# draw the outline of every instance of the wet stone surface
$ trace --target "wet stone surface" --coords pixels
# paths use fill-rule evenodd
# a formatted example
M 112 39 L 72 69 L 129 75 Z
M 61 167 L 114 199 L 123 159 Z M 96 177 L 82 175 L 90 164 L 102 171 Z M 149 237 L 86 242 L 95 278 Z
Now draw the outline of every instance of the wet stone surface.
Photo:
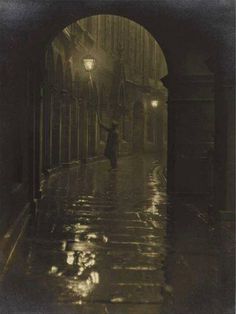
M 165 182 L 160 165 L 151 157 L 129 157 L 120 159 L 118 171 L 108 171 L 108 164 L 104 161 L 89 164 L 83 168 L 66 169 L 61 173 L 50 178 L 45 196 L 41 202 L 39 216 L 36 223 L 28 232 L 2 285 L 0 313 L 71 313 L 94 314 L 138 314 L 205 313 L 218 314 L 222 313 L 220 274 L 219 246 L 214 227 L 209 224 L 207 201 L 203 198 L 176 199 L 168 200 L 165 191 Z

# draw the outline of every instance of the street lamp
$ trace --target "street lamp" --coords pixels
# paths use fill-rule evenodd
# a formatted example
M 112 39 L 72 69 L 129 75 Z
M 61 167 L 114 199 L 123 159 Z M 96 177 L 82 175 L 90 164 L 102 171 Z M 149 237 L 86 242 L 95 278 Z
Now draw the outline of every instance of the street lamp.
M 93 94 L 94 92 L 94 88 L 95 90 L 96 86 L 94 86 L 92 75 L 92 71 L 93 71 L 95 67 L 96 61 L 94 57 L 90 55 L 86 55 L 85 57 L 84 55 L 82 62 L 83 60 L 83 64 L 86 72 L 88 72 L 89 76 L 89 80 L 91 85 L 92 91 Z M 98 111 L 98 108 L 96 108 L 96 111 Z M 97 94 L 96 92 L 96 96 L 97 98 Z M 94 99 L 93 100 L 94 102 Z
M 152 101 L 151 99 L 151 104 L 153 108 L 157 108 L 159 104 L 158 100 L 157 99 L 153 99 Z
M 86 71 L 90 72 L 94 69 L 96 61 L 95 62 L 95 58 L 90 55 L 88 55 L 84 57 L 83 60 L 84 67 Z
M 89 74 L 89 79 L 92 86 L 93 86 L 93 82 L 91 73 L 94 69 L 95 65 L 96 62 L 94 57 L 90 55 L 88 55 L 83 58 L 83 64 L 85 69 Z

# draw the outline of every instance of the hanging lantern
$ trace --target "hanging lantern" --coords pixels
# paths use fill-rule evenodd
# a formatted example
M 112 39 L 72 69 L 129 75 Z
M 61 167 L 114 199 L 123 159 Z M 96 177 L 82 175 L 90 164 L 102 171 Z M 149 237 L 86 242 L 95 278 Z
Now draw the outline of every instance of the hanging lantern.
M 94 69 L 96 61 L 95 62 L 95 58 L 90 55 L 88 55 L 84 57 L 83 60 L 83 64 L 86 71 L 90 72 Z
M 153 99 L 151 102 L 151 104 L 153 108 L 157 108 L 159 104 L 158 100 L 157 99 Z

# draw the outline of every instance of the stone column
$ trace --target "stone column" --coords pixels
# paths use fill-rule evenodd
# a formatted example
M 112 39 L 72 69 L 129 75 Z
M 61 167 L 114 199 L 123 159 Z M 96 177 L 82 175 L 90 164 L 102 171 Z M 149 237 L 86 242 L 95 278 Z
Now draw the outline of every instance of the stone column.
M 144 141 L 145 131 L 145 114 L 144 105 L 142 101 L 138 101 L 134 103 L 133 114 L 133 139 L 132 137 L 133 145 L 133 152 L 136 153 L 140 153 L 144 151 L 144 147 L 145 139 Z
M 77 159 L 77 153 L 78 149 L 77 145 L 78 141 L 77 135 L 78 137 L 78 121 L 77 104 L 77 100 L 74 96 L 72 100 L 71 117 L 71 161 L 76 161 Z
M 72 92 L 70 91 L 68 99 L 68 138 L 67 136 L 68 140 L 68 162 L 70 163 L 72 160 L 72 149 L 71 145 L 72 135 L 72 105 L 73 107 L 74 98 Z
M 155 127 L 155 136 L 156 140 L 155 143 L 158 156 L 158 157 L 160 161 L 162 160 L 163 148 L 163 112 L 162 103 L 160 103 L 158 107 L 156 109 L 156 115 L 155 124 L 154 129 Z
M 41 196 L 40 183 L 41 179 L 42 163 L 42 142 L 43 144 L 42 131 L 43 127 L 42 110 L 43 103 L 42 102 L 42 96 L 41 94 L 43 83 L 44 66 L 43 61 L 40 63 L 37 61 L 40 60 L 44 60 L 43 55 L 43 51 L 34 59 L 30 60 L 29 67 L 28 75 L 29 85 L 29 94 L 30 112 L 29 117 L 30 115 L 29 127 L 30 141 L 29 145 L 30 149 L 29 159 L 30 163 L 30 200 L 38 200 Z
M 61 143 L 62 147 L 62 163 L 64 164 L 68 164 L 71 160 L 71 94 L 66 90 L 63 91 L 64 95 L 64 100 L 62 104 L 62 139 Z
M 80 160 L 85 163 L 87 161 L 88 153 L 88 120 L 87 103 L 84 98 L 80 102 L 80 107 L 79 126 L 80 127 L 79 134 L 79 152 Z
M 169 91 L 168 104 L 168 191 L 172 193 L 181 194 L 204 194 L 208 193 L 207 179 L 208 175 L 208 157 L 209 143 L 212 132 L 214 132 L 214 103 L 212 95 L 213 76 L 209 74 L 201 75 L 195 74 L 169 73 L 169 79 L 164 81 Z
M 43 111 L 43 119 L 44 123 L 43 134 L 43 171 L 47 170 L 52 168 L 52 119 L 53 111 L 54 89 L 52 85 L 47 84 L 44 89 L 44 97 L 43 104 L 44 102 Z
M 59 165 L 61 161 L 61 109 L 62 97 L 62 93 L 60 89 L 56 89 L 54 96 L 54 99 L 52 111 L 52 139 L 51 144 L 52 158 L 51 167 L 53 168 L 59 166 Z
M 221 66 L 217 68 L 215 87 L 216 111 L 215 127 L 216 131 L 215 154 L 215 206 L 219 211 L 224 212 L 233 213 L 235 208 L 235 134 L 235 85 L 233 73 L 233 66 L 229 68 L 224 62 L 230 58 L 226 58 Z
M 167 170 L 167 156 L 168 152 L 167 148 L 168 144 L 167 142 L 168 132 L 168 127 L 167 122 L 168 116 L 166 100 L 165 103 L 163 105 L 163 126 L 162 143 L 162 161 L 163 165 Z
M 225 92 L 227 95 L 227 117 L 228 115 L 227 124 L 227 154 L 226 165 L 227 163 L 226 172 L 226 184 L 227 188 L 226 193 L 226 211 L 233 213 L 235 209 L 235 79 L 229 79 L 224 87 Z
M 52 164 L 53 158 L 52 159 L 53 154 L 52 149 L 52 143 L 53 125 L 53 109 L 55 98 L 55 89 L 52 85 L 51 87 L 50 94 L 50 100 L 49 117 L 49 140 L 48 155 L 49 155 L 47 159 L 48 161 L 47 168 L 50 169 L 52 168 Z
M 219 40 L 215 58 L 212 60 L 210 65 L 215 73 L 215 92 L 216 114 L 215 124 L 216 134 L 215 148 L 214 152 L 215 160 L 215 207 L 219 216 L 219 228 L 218 228 L 220 243 L 220 263 L 219 268 L 220 272 L 221 286 L 220 292 L 223 299 L 222 305 L 225 312 L 229 311 L 234 308 L 235 268 L 235 241 L 234 237 L 235 227 L 235 52 L 234 29 L 230 29 L 233 23 L 229 25 L 230 21 L 228 18 L 223 25 L 223 31 L 219 36 Z M 233 13 L 233 7 L 231 12 Z

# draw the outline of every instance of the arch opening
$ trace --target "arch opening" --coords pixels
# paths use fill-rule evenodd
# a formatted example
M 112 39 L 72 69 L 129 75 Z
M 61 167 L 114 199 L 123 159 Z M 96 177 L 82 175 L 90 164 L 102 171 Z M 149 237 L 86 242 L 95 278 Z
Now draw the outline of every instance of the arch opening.
M 106 138 L 98 123 L 98 118 L 108 125 L 114 120 L 118 123 L 120 136 L 119 150 L 121 154 L 144 153 L 153 153 L 166 166 L 167 152 L 163 138 L 167 139 L 167 121 L 163 121 L 166 117 L 167 98 L 168 93 L 161 80 L 168 72 L 165 57 L 159 45 L 152 35 L 142 26 L 127 18 L 114 15 L 94 15 L 77 21 L 63 29 L 52 41 L 46 51 L 53 51 L 53 57 L 56 61 L 60 55 L 62 71 L 65 75 L 59 87 L 57 73 L 55 80 L 55 87 L 60 98 L 58 127 L 56 131 L 58 140 L 52 146 L 59 146 L 60 156 L 56 158 L 52 156 L 52 168 L 60 163 L 68 163 L 80 160 L 85 161 L 92 157 L 103 155 Z M 89 74 L 84 69 L 82 59 L 88 53 L 96 59 L 96 68 Z M 153 99 L 157 100 L 158 108 L 151 107 Z M 46 63 L 47 73 L 59 70 L 49 69 Z M 51 112 L 51 114 L 55 120 L 55 114 Z M 54 149 L 50 153 L 54 155 Z

